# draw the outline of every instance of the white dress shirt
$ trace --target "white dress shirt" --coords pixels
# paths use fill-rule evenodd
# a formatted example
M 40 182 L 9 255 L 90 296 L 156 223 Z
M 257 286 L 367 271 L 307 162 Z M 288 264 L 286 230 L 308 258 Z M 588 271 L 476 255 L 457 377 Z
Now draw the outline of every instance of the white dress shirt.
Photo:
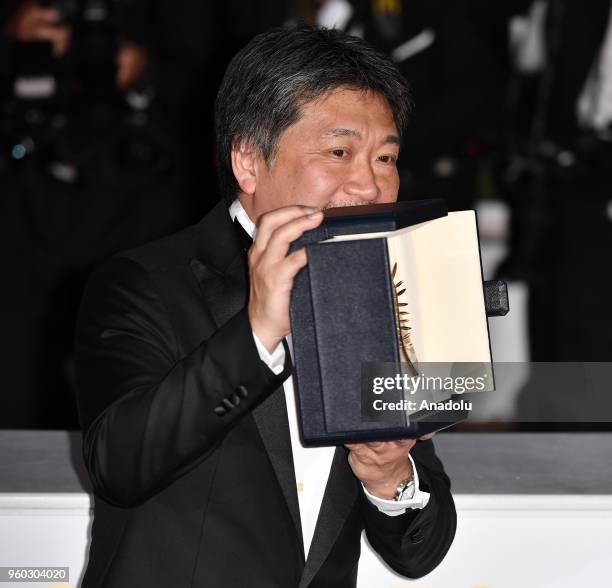
M 291 376 L 283 384 L 286 401 L 292 450 L 305 553 L 307 557 L 313 536 L 335 450 L 335 447 L 304 447 L 300 441 L 293 381 Z M 386 500 L 373 496 L 364 488 L 365 495 L 382 512 L 390 516 L 402 515 L 407 508 L 420 509 L 426 507 L 431 494 L 420 489 L 417 471 L 411 456 L 408 454 L 414 476 L 414 493 L 411 499 L 399 501 Z M 254 340 L 261 359 L 276 375 L 282 372 L 285 360 L 285 351 L 281 343 L 270 353 L 253 332 Z M 235 199 L 229 210 L 232 220 L 237 219 L 246 232 L 254 239 L 256 238 L 256 226 L 249 217 L 238 199 Z M 292 353 L 291 334 L 286 339 Z

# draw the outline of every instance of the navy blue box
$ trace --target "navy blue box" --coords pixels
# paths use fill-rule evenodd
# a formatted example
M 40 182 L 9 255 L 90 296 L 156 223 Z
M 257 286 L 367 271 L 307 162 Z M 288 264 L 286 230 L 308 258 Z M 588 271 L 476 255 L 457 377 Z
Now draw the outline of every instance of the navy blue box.
M 391 275 L 386 238 L 323 242 L 336 236 L 393 231 L 447 216 L 447 208 L 444 200 L 433 199 L 419 201 L 327 209 L 323 223 L 294 243 L 291 249 L 306 246 L 309 264 L 296 275 L 290 307 L 296 399 L 303 443 L 307 445 L 336 445 L 345 443 L 417 437 L 449 426 L 466 418 L 466 410 L 446 411 L 442 420 L 434 411 L 420 413 L 418 420 L 408 419 L 404 411 L 386 411 L 372 418 L 364 411 L 363 378 L 373 363 L 401 367 L 400 343 L 395 335 L 398 331 L 397 298 L 394 304 L 394 281 Z M 400 401 L 403 394 L 399 391 L 386 394 L 386 400 Z

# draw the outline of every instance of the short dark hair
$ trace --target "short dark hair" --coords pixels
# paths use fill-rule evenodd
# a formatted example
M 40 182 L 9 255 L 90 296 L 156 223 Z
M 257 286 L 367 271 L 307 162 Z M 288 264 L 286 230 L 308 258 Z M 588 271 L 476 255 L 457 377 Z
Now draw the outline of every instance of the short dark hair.
M 302 106 L 340 87 L 376 92 L 387 100 L 400 137 L 406 126 L 411 104 L 408 83 L 391 60 L 359 38 L 334 30 L 300 25 L 289 28 L 276 28 L 257 36 L 235 55 L 228 67 L 215 100 L 215 131 L 218 151 L 220 188 L 223 196 L 230 202 L 236 197 L 238 186 L 232 171 L 231 160 L 232 145 L 245 139 L 258 149 L 267 163 L 272 162 L 280 134 L 299 119 Z

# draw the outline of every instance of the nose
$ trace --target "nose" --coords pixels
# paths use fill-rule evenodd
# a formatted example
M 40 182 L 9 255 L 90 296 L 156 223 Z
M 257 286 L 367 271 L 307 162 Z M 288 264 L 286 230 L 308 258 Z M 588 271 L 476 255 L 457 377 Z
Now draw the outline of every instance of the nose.
M 352 166 L 344 186 L 344 190 L 349 197 L 356 198 L 364 202 L 373 202 L 380 196 L 381 192 L 377 183 L 375 174 L 373 169 L 371 163 L 362 161 L 355 160 Z

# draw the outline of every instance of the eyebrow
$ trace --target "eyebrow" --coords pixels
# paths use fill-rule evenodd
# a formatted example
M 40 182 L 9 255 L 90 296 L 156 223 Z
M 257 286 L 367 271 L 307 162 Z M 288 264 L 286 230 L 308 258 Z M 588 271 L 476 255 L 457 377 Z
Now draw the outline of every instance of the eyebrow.
M 326 131 L 322 133 L 321 138 L 326 139 L 326 138 L 343 137 L 353 137 L 359 140 L 363 138 L 361 134 L 357 131 L 353 129 L 347 128 L 335 128 Z M 400 138 L 395 135 L 388 135 L 385 139 L 384 143 L 389 144 L 393 144 L 400 145 Z

